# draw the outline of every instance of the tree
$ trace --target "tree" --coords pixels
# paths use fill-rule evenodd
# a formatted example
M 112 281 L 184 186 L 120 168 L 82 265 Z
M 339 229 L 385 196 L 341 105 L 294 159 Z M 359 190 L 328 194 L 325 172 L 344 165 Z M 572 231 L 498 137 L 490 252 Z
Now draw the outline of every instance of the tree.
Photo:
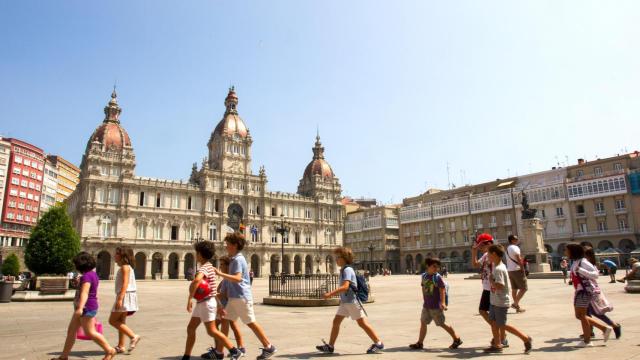
M 65 205 L 59 204 L 49 209 L 40 219 L 32 231 L 25 252 L 25 263 L 30 270 L 37 274 L 65 274 L 73 269 L 72 259 L 80 250 L 80 243 L 79 236 L 73 227 L 70 218 L 67 213 Z
M 19 259 L 15 253 L 11 253 L 5 260 L 2 265 L 2 274 L 4 275 L 17 277 L 19 275 L 20 269 Z

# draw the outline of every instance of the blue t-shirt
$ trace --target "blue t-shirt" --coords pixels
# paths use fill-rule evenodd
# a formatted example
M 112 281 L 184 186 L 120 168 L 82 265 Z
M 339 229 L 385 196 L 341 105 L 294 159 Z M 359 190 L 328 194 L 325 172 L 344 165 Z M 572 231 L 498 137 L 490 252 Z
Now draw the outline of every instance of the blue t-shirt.
M 353 268 L 349 266 L 345 266 L 341 271 L 340 284 L 341 287 L 343 282 L 348 280 L 350 283 L 350 289 L 340 294 L 340 303 L 356 303 L 356 296 L 353 290 L 351 289 L 352 287 L 357 289 L 357 281 L 355 272 Z
M 245 257 L 240 253 L 237 254 L 231 258 L 229 269 L 229 274 L 234 275 L 238 273 L 242 273 L 242 281 L 238 283 L 230 281 L 227 286 L 227 294 L 228 298 L 241 298 L 252 302 L 252 297 L 249 273 L 248 266 Z
M 603 264 L 612 269 L 617 269 L 617 265 L 612 261 L 608 259 L 602 261 Z
M 440 291 L 441 288 L 445 288 L 445 284 L 443 279 L 441 275 L 437 273 L 432 274 L 424 273 L 422 275 L 421 284 L 423 295 L 423 307 L 430 309 L 439 309 L 441 304 Z

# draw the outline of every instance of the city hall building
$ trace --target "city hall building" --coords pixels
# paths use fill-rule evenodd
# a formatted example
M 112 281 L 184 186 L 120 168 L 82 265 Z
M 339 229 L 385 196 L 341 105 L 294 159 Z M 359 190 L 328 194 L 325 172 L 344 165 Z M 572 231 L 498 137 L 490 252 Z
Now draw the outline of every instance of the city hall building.
M 304 171 L 296 193 L 272 192 L 267 190 L 267 175 L 263 166 L 254 175 L 251 163 L 252 135 L 237 110 L 238 100 L 235 90 L 231 88 L 224 102 L 226 109 L 222 118 L 213 131 L 207 144 L 208 154 L 199 167 L 194 163 L 189 181 L 180 181 L 149 178 L 135 174 L 136 161 L 131 139 L 120 122 L 121 109 L 114 91 L 108 104 L 104 109 L 105 118 L 89 138 L 80 168 L 80 183 L 67 201 L 74 226 L 80 235 L 83 249 L 95 255 L 98 260 L 98 272 L 101 278 L 113 278 L 116 266 L 114 259 L 116 247 L 125 245 L 133 248 L 137 264 L 135 272 L 138 279 L 164 278 L 182 279 L 195 268 L 194 242 L 205 240 L 215 241 L 217 258 L 225 253 L 223 239 L 227 232 L 243 231 L 248 243 L 243 253 L 256 277 L 279 273 L 306 274 L 320 272 L 336 273 L 337 269 L 331 250 L 342 243 L 344 207 L 341 203 L 341 185 L 324 156 L 324 149 L 318 135 L 313 149 L 313 158 Z M 289 231 L 283 236 L 275 231 L 283 219 L 289 223 Z

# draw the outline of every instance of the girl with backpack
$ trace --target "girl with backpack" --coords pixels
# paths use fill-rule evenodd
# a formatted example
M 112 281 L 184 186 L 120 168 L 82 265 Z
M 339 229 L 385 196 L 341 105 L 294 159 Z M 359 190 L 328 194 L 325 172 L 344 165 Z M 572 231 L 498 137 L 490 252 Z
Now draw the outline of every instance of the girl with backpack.
M 323 340 L 323 345 L 316 346 L 317 350 L 323 353 L 329 354 L 334 352 L 334 348 L 340 329 L 340 325 L 346 316 L 357 322 L 359 325 L 371 339 L 373 343 L 367 350 L 368 354 L 378 353 L 385 348 L 383 343 L 369 323 L 358 293 L 358 285 L 365 286 L 364 279 L 358 279 L 352 265 L 354 257 L 351 248 L 340 247 L 334 250 L 336 257 L 336 262 L 341 268 L 340 285 L 337 289 L 328 292 L 323 295 L 323 299 L 329 299 L 339 294 L 340 296 L 340 304 L 333 321 L 329 344 Z

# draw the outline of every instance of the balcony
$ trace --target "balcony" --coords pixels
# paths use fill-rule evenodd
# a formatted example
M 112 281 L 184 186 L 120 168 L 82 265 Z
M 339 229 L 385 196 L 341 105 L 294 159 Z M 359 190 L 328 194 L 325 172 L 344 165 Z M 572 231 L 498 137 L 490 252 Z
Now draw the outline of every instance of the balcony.
M 490 224 L 489 222 L 489 227 L 491 228 L 495 228 L 497 227 L 497 223 L 495 222 L 491 222 Z
M 554 218 L 554 219 L 559 220 L 564 220 L 566 219 L 566 215 L 562 214 L 556 214 Z
M 503 222 L 503 226 L 510 226 L 512 225 L 512 221 L 510 220 L 506 220 L 504 221 Z
M 605 216 L 606 216 L 606 211 L 604 210 L 598 210 L 594 211 L 594 216 L 598 217 Z
M 456 228 L 454 227 L 452 227 L 447 231 L 452 232 L 456 232 Z
M 462 231 L 468 231 L 468 226 L 467 225 L 463 225 L 462 227 Z
M 586 217 L 586 213 L 584 212 L 576 212 L 576 218 L 584 218 Z
M 483 228 L 483 224 L 481 223 L 477 223 L 479 224 L 474 225 L 474 229 L 477 230 L 478 230 Z
M 558 233 L 551 233 L 544 235 L 544 239 L 547 240 L 556 239 L 571 238 L 572 234 L 573 233 L 567 232 L 562 232 Z
M 444 233 L 444 229 L 443 228 L 439 228 L 438 230 L 437 228 L 437 233 L 439 234 Z
M 583 232 L 578 232 L 574 233 L 574 237 L 589 237 L 607 235 L 613 235 L 632 234 L 633 230 L 627 227 L 628 228 L 623 228 L 608 230 L 603 230 Z
M 616 208 L 614 211 L 615 214 L 626 214 L 627 212 L 626 206 L 625 208 Z

